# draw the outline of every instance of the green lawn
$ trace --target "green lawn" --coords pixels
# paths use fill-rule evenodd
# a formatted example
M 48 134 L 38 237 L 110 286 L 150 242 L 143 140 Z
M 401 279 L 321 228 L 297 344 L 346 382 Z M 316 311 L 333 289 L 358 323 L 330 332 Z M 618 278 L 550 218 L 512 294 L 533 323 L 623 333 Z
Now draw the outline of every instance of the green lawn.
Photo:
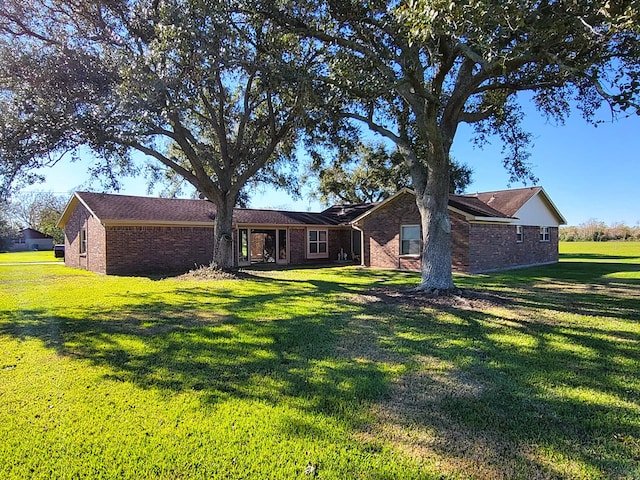
M 457 276 L 458 285 L 479 292 L 465 299 L 434 303 L 398 295 L 418 280 L 418 275 L 347 267 L 251 272 L 247 279 L 214 281 L 101 276 L 56 265 L 14 265 L 0 253 L 0 322 L 0 478 L 234 479 L 559 478 L 640 479 L 640 243 L 613 250 L 613 244 L 561 244 L 561 264 L 487 275 Z
M 561 242 L 559 247 L 562 261 L 573 260 L 599 261 L 599 262 L 612 260 L 616 263 L 637 263 L 640 256 L 640 242 Z
M 55 258 L 52 250 L 45 251 L 32 251 L 20 252 L 0 253 L 0 264 L 11 263 L 48 262 L 61 262 L 64 260 L 60 258 Z

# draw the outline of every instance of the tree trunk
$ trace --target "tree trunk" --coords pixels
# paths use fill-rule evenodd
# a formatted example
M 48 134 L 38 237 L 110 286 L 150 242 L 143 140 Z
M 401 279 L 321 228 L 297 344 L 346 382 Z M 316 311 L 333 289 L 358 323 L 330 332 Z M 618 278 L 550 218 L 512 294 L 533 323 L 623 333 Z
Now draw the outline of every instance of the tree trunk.
M 229 270 L 234 268 L 233 242 L 233 211 L 236 201 L 233 195 L 226 194 L 216 206 L 217 208 L 215 220 L 215 224 L 213 264 L 224 270 Z
M 427 166 L 422 166 L 422 174 L 413 176 L 416 193 L 416 201 L 421 217 L 423 243 L 421 260 L 421 270 L 422 276 L 421 283 L 418 289 L 432 295 L 446 295 L 456 290 L 452 277 L 451 226 L 448 211 L 449 187 L 449 173 L 448 154 L 444 148 L 434 148 Z

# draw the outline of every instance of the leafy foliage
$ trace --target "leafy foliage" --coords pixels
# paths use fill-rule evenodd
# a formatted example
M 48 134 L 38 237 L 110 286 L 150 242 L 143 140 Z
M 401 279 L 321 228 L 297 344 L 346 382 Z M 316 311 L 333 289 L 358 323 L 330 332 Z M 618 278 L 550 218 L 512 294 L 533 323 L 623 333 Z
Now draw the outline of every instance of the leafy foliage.
M 31 192 L 23 192 L 12 197 L 9 209 L 14 223 L 22 226 L 22 228 L 32 228 L 53 237 L 55 243 L 64 243 L 64 232 L 56 226 L 57 222 L 62 214 L 67 203 L 67 198 L 62 196 L 56 195 L 51 192 L 37 191 Z
M 17 236 L 17 231 L 10 221 L 9 214 L 9 209 L 8 205 L 4 202 L 0 200 L 0 251 L 7 251 L 11 244 L 11 240 Z
M 354 153 L 341 151 L 337 154 L 328 166 L 324 162 L 314 161 L 310 167 L 311 175 L 317 182 L 317 191 L 313 193 L 323 204 L 342 203 L 351 204 L 376 202 L 386 199 L 402 188 L 412 186 L 410 171 L 403 157 L 397 149 L 389 153 L 383 144 L 361 144 Z M 450 187 L 450 193 L 462 193 L 471 180 L 471 170 L 466 166 L 451 160 Z
M 629 226 L 623 223 L 618 222 L 607 225 L 603 222 L 596 219 L 589 219 L 589 220 L 576 226 L 569 226 L 561 227 L 559 231 L 559 237 L 561 241 L 573 242 L 576 241 L 607 241 L 612 240 L 635 241 L 640 241 L 640 223 L 633 226 Z
M 336 91 L 326 100 L 334 114 L 356 120 L 395 143 L 408 164 L 422 217 L 424 240 L 422 263 L 424 289 L 431 290 L 452 288 L 449 225 L 446 208 L 449 183 L 448 155 L 460 123 L 469 123 L 477 128 L 480 141 L 488 135 L 499 135 L 506 144 L 504 162 L 513 179 L 536 181 L 529 162 L 527 146 L 532 137 L 521 128 L 522 113 L 518 105 L 518 92 L 532 92 L 537 106 L 543 113 L 561 121 L 568 113 L 571 100 L 575 100 L 587 120 L 592 121 L 597 110 L 606 103 L 614 116 L 638 114 L 640 102 L 640 13 L 637 0 L 622 0 L 614 2 L 582 0 L 544 2 L 528 0 L 500 2 L 493 0 L 426 0 L 357 2 L 328 0 L 316 1 L 299 0 L 295 2 L 258 2 L 265 15 L 285 25 L 303 38 L 312 38 L 325 44 L 332 52 L 324 78 Z
M 31 2 L 8 0 L 0 13 L 0 95 L 5 123 L 22 135 L 3 131 L 0 158 L 4 183 L 9 184 L 24 171 L 49 162 L 49 156 L 87 145 L 100 159 L 93 169 L 115 188 L 121 175 L 137 173 L 130 156 L 133 151 L 141 152 L 182 177 L 218 206 L 216 237 L 227 238 L 231 231 L 231 211 L 245 185 L 252 181 L 290 185 L 291 177 L 280 168 L 295 158 L 295 148 L 307 111 L 303 108 L 309 96 L 311 74 L 316 63 L 315 45 L 282 33 L 276 25 L 219 1 L 171 0 L 153 2 L 38 0 Z M 231 257 L 229 249 L 223 249 L 220 260 L 226 265 Z

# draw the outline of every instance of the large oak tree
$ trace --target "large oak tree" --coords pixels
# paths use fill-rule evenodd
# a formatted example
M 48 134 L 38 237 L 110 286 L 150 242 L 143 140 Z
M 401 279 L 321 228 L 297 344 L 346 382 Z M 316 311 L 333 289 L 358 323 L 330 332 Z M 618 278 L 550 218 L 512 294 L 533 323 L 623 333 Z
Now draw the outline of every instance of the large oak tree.
M 323 80 L 334 88 L 332 95 L 326 99 L 333 115 L 356 120 L 395 143 L 410 169 L 418 207 L 422 216 L 423 246 L 421 288 L 428 292 L 447 292 L 454 288 L 451 270 L 450 225 L 447 208 L 449 185 L 449 153 L 460 123 L 474 124 L 481 135 L 499 134 L 507 146 L 505 165 L 514 178 L 532 178 L 525 147 L 530 136 L 520 128 L 522 112 L 518 105 L 518 92 L 530 92 L 538 109 L 561 121 L 575 102 L 589 121 L 604 102 L 614 115 L 637 114 L 640 85 L 640 18 L 637 0 L 592 1 L 588 0 L 407 0 L 403 1 L 309 0 L 256 2 L 262 13 L 304 38 L 312 38 L 325 44 L 330 51 Z M 462 159 L 473 167 L 472 159 Z
M 215 264 L 229 268 L 233 261 L 231 242 L 233 208 L 248 182 L 262 181 L 287 183 L 287 172 L 280 167 L 295 156 L 295 147 L 307 113 L 311 74 L 317 65 L 316 43 L 299 41 L 269 20 L 240 12 L 232 3 L 221 0 L 30 0 L 4 0 L 0 12 L 0 178 L 6 187 L 39 166 L 54 163 L 63 154 L 87 147 L 97 155 L 94 170 L 117 183 L 119 176 L 132 170 L 131 152 L 141 152 L 181 176 L 218 207 L 215 222 Z

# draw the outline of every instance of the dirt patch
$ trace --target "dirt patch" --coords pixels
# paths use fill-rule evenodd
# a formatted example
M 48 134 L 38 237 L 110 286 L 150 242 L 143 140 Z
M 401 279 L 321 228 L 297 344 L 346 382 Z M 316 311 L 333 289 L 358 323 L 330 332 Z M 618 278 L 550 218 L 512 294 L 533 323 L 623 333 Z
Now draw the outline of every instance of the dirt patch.
M 441 309 L 451 308 L 473 310 L 479 310 L 496 307 L 504 307 L 511 303 L 511 299 L 492 293 L 466 289 L 460 289 L 458 293 L 444 296 L 430 296 L 422 292 L 413 289 L 409 290 L 401 290 L 383 287 L 370 290 L 362 295 L 362 303 L 371 303 L 380 301 L 386 304 L 394 304 L 407 306 L 432 308 Z
M 488 480 L 502 480 L 512 478 L 553 478 L 553 473 L 534 459 L 528 445 L 511 440 L 490 429 L 474 428 L 454 418 L 444 405 L 452 398 L 473 400 L 479 401 L 491 385 L 472 373 L 454 369 L 452 365 L 438 358 L 426 355 L 412 358 L 419 363 L 419 369 L 407 373 L 393 382 L 387 397 L 372 406 L 370 412 L 376 419 L 357 435 L 364 442 L 374 442 L 384 439 L 392 443 L 401 452 L 440 471 L 444 477 L 449 476 L 456 477 L 464 472 L 463 478 L 480 478 Z

